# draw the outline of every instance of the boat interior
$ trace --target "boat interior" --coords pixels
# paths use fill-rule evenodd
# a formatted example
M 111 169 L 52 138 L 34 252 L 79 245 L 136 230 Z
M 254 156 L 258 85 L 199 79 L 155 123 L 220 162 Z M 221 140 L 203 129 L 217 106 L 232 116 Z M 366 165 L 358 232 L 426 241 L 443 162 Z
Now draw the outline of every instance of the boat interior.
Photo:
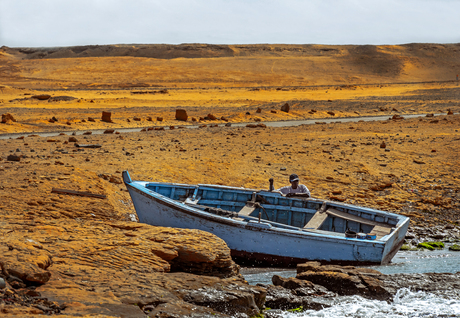
M 345 236 L 345 232 L 366 233 L 372 233 L 377 240 L 392 232 L 399 221 L 397 215 L 391 214 L 381 211 L 311 198 L 285 197 L 276 192 L 211 185 L 191 185 L 156 183 L 147 183 L 146 188 L 173 200 L 179 201 L 186 205 L 211 213 L 249 222 L 262 224 L 280 228 L 302 231 L 306 231 L 338 236 Z

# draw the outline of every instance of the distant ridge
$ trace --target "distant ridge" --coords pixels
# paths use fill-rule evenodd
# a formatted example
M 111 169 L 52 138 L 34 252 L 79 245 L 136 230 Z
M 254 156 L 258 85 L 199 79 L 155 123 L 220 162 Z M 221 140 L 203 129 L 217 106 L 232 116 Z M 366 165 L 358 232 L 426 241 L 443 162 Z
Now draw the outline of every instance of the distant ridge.
M 343 55 L 371 57 L 377 54 L 381 57 L 381 48 L 397 48 L 408 55 L 424 56 L 441 53 L 446 56 L 457 53 L 456 59 L 460 50 L 460 44 L 440 44 L 418 43 L 386 46 L 362 45 L 323 45 L 307 44 L 303 45 L 277 44 L 231 45 L 197 44 L 143 44 L 95 45 L 47 48 L 11 48 L 3 46 L 0 50 L 24 59 L 74 58 L 87 57 L 109 57 L 120 56 L 141 57 L 163 59 L 186 58 L 206 58 L 248 56 L 291 56 L 295 57 L 306 56 L 330 56 Z

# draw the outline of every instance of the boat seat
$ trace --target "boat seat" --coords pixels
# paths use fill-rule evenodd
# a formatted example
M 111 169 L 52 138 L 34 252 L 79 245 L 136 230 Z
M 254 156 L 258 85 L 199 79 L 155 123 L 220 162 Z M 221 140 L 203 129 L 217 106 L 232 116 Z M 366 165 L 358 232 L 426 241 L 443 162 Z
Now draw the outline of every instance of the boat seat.
M 259 205 L 250 201 L 248 201 L 244 207 L 238 212 L 238 216 L 239 215 L 249 216 L 255 209 L 259 207 Z
M 391 233 L 393 226 L 386 223 L 380 222 L 375 221 L 367 219 L 331 208 L 326 209 L 326 214 L 336 217 L 338 217 L 346 220 L 368 225 L 374 226 L 370 233 L 375 233 L 377 236 L 377 238 L 380 238 Z
M 187 197 L 185 201 L 184 202 L 185 204 L 192 205 L 196 205 L 201 198 L 202 197 L 197 197 L 194 201 L 192 197 Z
M 319 210 L 318 210 L 304 227 L 304 229 L 315 229 L 315 230 L 319 229 L 328 216 L 327 212 L 326 214 L 325 212 L 326 208 L 326 204 L 325 201 Z

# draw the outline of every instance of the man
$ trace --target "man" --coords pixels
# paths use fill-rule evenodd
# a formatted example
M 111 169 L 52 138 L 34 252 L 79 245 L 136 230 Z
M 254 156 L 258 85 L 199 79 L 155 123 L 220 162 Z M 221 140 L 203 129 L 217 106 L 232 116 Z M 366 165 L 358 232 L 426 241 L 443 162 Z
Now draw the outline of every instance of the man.
M 280 188 L 276 190 L 287 197 L 295 196 L 300 197 L 311 197 L 310 192 L 308 188 L 304 185 L 303 184 L 299 184 L 299 178 L 297 174 L 291 174 L 289 178 L 289 180 L 291 184 L 291 186 L 287 186 Z

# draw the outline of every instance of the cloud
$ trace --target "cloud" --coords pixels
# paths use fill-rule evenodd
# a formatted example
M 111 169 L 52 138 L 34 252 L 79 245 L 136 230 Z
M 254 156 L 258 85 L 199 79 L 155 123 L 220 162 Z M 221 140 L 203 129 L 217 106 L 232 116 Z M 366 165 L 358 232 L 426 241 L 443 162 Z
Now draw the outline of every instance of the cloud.
M 171 0 L 167 1 L 147 0 L 0 0 L 0 45 L 15 46 L 70 46 L 74 45 L 132 43 L 204 43 L 227 44 L 271 43 L 362 44 L 393 44 L 413 42 L 459 42 L 460 19 L 456 16 L 460 9 L 460 1 L 448 0 L 389 0 L 385 1 L 363 0 L 287 0 L 283 1 L 267 0 Z

